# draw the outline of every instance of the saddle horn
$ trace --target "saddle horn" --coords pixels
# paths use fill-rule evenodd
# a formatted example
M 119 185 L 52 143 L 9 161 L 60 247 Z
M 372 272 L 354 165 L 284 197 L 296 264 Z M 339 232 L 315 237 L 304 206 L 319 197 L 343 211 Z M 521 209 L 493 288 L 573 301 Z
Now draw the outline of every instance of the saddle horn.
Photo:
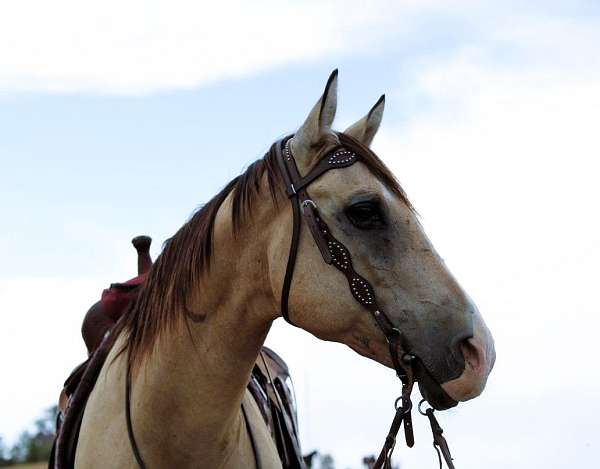
M 136 237 L 132 239 L 132 243 L 137 252 L 138 256 L 137 262 L 138 266 L 138 275 L 144 274 L 149 271 L 153 263 L 149 252 L 152 240 L 152 238 L 146 235 L 142 235 Z

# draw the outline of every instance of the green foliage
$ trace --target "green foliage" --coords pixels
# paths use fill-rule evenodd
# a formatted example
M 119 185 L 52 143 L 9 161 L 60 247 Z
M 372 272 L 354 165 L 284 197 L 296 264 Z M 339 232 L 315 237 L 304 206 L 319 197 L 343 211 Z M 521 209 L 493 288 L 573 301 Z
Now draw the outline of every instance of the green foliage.
M 26 431 L 22 432 L 16 444 L 8 451 L 0 438 L 0 467 L 7 466 L 18 463 L 28 463 L 48 461 L 50 454 L 54 436 L 55 420 L 57 413 L 57 407 L 53 406 L 45 411 L 43 415 L 34 422 L 34 431 Z M 7 452 L 11 455 L 6 457 Z
M 317 451 L 313 451 L 304 457 L 304 461 L 308 469 L 335 469 L 334 459 L 331 455 L 327 454 L 321 454 Z
M 5 466 L 12 464 L 12 460 L 8 455 L 8 450 L 1 437 L 0 438 L 0 467 Z
M 335 469 L 335 465 L 334 460 L 332 456 L 328 454 L 324 454 L 319 457 L 320 469 Z

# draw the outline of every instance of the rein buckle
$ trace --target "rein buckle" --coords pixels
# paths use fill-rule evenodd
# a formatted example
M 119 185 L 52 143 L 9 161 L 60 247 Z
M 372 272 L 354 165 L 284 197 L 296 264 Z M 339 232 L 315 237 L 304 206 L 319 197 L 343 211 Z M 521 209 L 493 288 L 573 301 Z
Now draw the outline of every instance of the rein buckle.
M 317 206 L 312 199 L 306 199 L 301 203 L 300 207 L 303 214 L 305 213 L 305 209 L 309 207 L 309 206 L 316 210 L 317 208 Z

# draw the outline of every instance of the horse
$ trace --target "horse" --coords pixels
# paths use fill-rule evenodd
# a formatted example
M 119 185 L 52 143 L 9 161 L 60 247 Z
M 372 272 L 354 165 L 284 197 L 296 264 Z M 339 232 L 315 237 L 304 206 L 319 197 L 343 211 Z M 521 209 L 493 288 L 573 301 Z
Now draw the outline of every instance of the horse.
M 444 409 L 481 395 L 495 360 L 494 341 L 478 309 L 446 267 L 428 239 L 407 196 L 392 173 L 369 147 L 380 125 L 386 100 L 383 95 L 365 116 L 343 132 L 331 130 L 337 106 L 337 69 L 330 77 L 323 93 L 297 132 L 276 145 L 202 207 L 166 242 L 137 298 L 112 331 L 112 346 L 86 404 L 75 455 L 75 468 L 282 468 L 276 447 L 256 405 L 247 390 L 248 379 L 273 322 L 281 316 L 322 340 L 339 342 L 391 369 L 411 369 L 424 397 L 435 409 Z M 339 166 L 304 179 L 326 163 Z M 298 174 L 290 175 L 290 164 Z

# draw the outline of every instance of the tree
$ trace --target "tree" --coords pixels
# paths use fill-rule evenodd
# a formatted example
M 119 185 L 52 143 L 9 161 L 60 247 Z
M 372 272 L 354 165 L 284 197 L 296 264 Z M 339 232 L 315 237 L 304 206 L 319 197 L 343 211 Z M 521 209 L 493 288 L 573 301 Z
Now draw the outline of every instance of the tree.
M 328 454 L 321 454 L 317 451 L 312 451 L 312 452 L 304 456 L 304 461 L 308 469 L 335 469 L 335 465 L 334 460 L 332 456 Z
M 376 458 L 374 455 L 371 455 L 363 457 L 362 462 L 366 469 L 370 469 L 375 466 Z M 392 469 L 400 469 L 400 465 L 394 465 L 393 464 Z
M 363 457 L 362 463 L 365 467 L 367 469 L 371 469 L 374 465 L 376 461 L 376 459 L 374 455 L 371 455 Z
M 0 438 L 0 467 L 9 465 L 13 463 L 12 459 L 8 456 L 8 450 L 1 437 Z
M 335 469 L 335 467 L 334 460 L 332 456 L 328 454 L 325 454 L 319 457 L 320 469 Z
M 4 460 L 4 449 L 0 445 L 0 461 L 3 465 L 7 465 L 11 463 L 21 463 L 40 462 L 47 461 L 50 455 L 52 445 L 54 437 L 55 421 L 58 407 L 54 406 L 47 409 L 42 416 L 35 421 L 34 425 L 35 429 L 33 432 L 27 431 L 22 432 L 17 442 L 10 450 L 10 459 Z

